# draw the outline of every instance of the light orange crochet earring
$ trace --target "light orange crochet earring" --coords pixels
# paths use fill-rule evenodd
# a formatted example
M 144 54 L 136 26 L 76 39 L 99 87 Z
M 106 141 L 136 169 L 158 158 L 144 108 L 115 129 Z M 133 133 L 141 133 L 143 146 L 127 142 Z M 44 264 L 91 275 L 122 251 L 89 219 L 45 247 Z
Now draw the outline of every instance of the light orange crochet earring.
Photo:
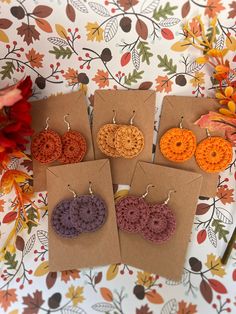
M 115 146 L 115 134 L 117 130 L 118 130 L 120 126 L 116 124 L 116 112 L 117 111 L 113 110 L 113 114 L 112 123 L 106 124 L 99 129 L 97 136 L 97 143 L 100 150 L 106 155 L 112 157 L 120 157 L 120 155 L 117 150 Z
M 124 125 L 120 126 L 118 130 L 115 133 L 115 147 L 117 151 L 120 155 L 121 156 L 125 158 L 133 158 L 140 154 L 144 147 L 144 136 L 142 132 L 135 126 L 133 124 L 134 118 L 137 112 L 133 111 L 133 115 L 130 120 L 130 125 Z
M 199 166 L 203 171 L 211 173 L 219 172 L 225 170 L 232 160 L 233 154 L 232 150 L 232 146 L 230 142 L 223 138 L 218 136 L 211 136 L 211 135 L 208 129 L 206 129 L 207 134 L 207 138 L 201 141 L 197 146 L 195 154 L 196 161 Z
M 164 157 L 171 161 L 179 163 L 184 162 L 191 158 L 193 156 L 196 149 L 196 137 L 194 133 L 190 130 L 186 129 L 183 128 L 183 117 L 181 117 L 181 122 L 180 120 L 179 128 L 172 128 L 170 129 L 161 137 L 160 142 L 160 150 Z

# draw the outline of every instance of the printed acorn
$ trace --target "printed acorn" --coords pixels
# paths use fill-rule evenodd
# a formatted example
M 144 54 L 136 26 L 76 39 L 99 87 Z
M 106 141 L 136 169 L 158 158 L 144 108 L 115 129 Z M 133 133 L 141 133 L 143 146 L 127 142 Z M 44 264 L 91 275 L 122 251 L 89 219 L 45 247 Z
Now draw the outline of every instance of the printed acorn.
M 20 6 L 13 6 L 10 10 L 12 15 L 18 19 L 20 20 L 24 18 L 25 17 L 25 13 L 24 9 Z
M 90 83 L 89 82 L 89 79 L 87 75 L 84 73 L 79 73 L 77 77 L 79 83 L 86 84 Z
M 189 259 L 189 263 L 192 271 L 198 272 L 201 271 L 202 267 L 202 265 L 201 261 L 194 257 L 192 257 Z
M 125 17 L 125 16 L 120 20 L 120 24 L 119 24 L 121 28 L 124 32 L 129 32 L 131 29 L 132 21 L 129 17 Z
M 46 85 L 46 79 L 44 77 L 40 76 L 38 76 L 35 80 L 35 84 L 39 87 L 37 88 L 44 89 Z
M 145 296 L 145 290 L 144 286 L 140 285 L 136 285 L 133 290 L 134 295 L 138 298 L 138 299 L 143 300 Z
M 175 81 L 176 84 L 180 86 L 185 86 L 187 82 L 187 81 L 184 75 L 182 74 L 178 75 L 177 74 Z
M 112 58 L 111 50 L 108 48 L 104 48 L 102 51 L 101 55 L 100 56 L 102 61 L 105 62 L 109 62 Z
M 61 298 L 62 300 L 62 295 L 59 293 L 54 293 L 48 300 L 48 305 L 51 309 L 55 309 L 59 307 L 60 306 Z

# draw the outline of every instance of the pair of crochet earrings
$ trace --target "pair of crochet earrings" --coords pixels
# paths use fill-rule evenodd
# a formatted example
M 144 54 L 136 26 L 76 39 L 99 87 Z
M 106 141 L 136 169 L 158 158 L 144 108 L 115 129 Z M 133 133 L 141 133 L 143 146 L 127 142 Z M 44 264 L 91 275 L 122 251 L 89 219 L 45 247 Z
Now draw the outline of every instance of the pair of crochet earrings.
M 78 196 L 70 187 L 68 184 L 68 190 L 73 194 L 73 198 L 71 199 L 64 200 L 58 203 L 52 211 L 51 222 L 52 227 L 57 234 L 62 237 L 73 238 L 78 236 L 82 233 L 94 232 L 95 231 L 102 227 L 106 220 L 107 214 L 107 208 L 105 202 L 98 196 L 93 193 L 92 187 L 92 183 L 89 181 L 89 194 Z
M 84 137 L 80 132 L 71 130 L 70 124 L 66 118 L 70 115 L 68 114 L 64 116 L 64 121 L 67 126 L 67 131 L 62 137 L 57 133 L 49 128 L 49 116 L 46 120 L 46 126 L 44 130 L 34 136 L 32 140 L 31 147 L 31 151 L 34 158 L 41 163 L 50 163 L 57 160 L 64 164 L 71 163 L 76 163 L 81 161 L 84 157 L 86 153 L 87 149 L 87 145 L 86 141 Z
M 150 204 L 145 201 L 145 199 L 149 192 L 149 188 L 154 186 L 150 184 L 146 187 L 146 191 L 141 197 L 131 196 L 126 196 L 119 200 L 116 204 L 116 212 L 118 228 L 121 230 L 132 233 L 137 233 L 144 237 L 145 239 L 157 244 L 163 243 L 170 239 L 174 233 L 176 229 L 176 219 L 174 214 L 172 210 L 168 205 L 170 198 L 171 193 L 175 192 L 174 190 L 170 190 L 167 198 L 163 203 L 159 204 Z
M 207 133 L 207 138 L 203 140 L 198 144 L 196 138 L 195 134 L 190 130 L 183 128 L 183 117 L 181 117 L 179 128 L 171 128 L 161 137 L 160 142 L 160 149 L 165 158 L 173 162 L 181 163 L 187 161 L 195 154 L 195 158 L 198 165 L 203 171 L 210 173 L 219 172 L 225 170 L 230 163 L 232 159 L 232 147 L 230 142 L 221 137 L 217 136 L 211 136 L 208 129 L 206 129 Z
M 140 154 L 144 147 L 144 136 L 142 132 L 135 126 L 133 124 L 134 118 L 137 112 L 133 111 L 133 115 L 130 120 L 130 125 L 122 125 L 116 124 L 116 112 L 117 111 L 113 110 L 114 115 L 111 124 L 106 124 L 99 129 L 97 136 L 97 143 L 100 150 L 106 155 L 112 157 L 121 157 L 129 159 L 133 158 Z

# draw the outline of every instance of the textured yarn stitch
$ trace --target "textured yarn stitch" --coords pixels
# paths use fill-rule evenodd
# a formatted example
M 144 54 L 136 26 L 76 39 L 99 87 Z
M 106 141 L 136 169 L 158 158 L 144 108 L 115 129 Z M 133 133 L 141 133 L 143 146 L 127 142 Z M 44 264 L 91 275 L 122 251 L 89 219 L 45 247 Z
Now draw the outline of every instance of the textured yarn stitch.
M 97 143 L 100 150 L 106 155 L 110 157 L 120 157 L 120 155 L 117 151 L 115 147 L 115 134 L 117 130 L 118 130 L 120 126 L 115 124 L 106 124 L 99 129 L 97 136 Z

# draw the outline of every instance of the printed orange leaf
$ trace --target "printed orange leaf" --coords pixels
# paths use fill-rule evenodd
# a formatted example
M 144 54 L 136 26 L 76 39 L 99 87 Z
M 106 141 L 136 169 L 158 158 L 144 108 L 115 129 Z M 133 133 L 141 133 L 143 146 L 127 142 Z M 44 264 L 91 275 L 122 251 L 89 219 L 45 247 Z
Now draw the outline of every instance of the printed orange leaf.
M 66 39 L 68 35 L 67 31 L 66 30 L 63 26 L 59 24 L 55 24 L 55 27 L 57 32 L 60 37 Z
M 0 212 L 3 212 L 4 210 L 5 201 L 2 199 L 0 199 Z
M 126 11 L 128 10 L 135 5 L 138 4 L 139 0 L 118 0 L 118 4 Z
M 154 304 L 162 304 L 164 301 L 162 297 L 159 293 L 156 292 L 156 290 L 151 290 L 153 291 L 147 292 L 146 291 L 145 295 L 149 302 L 153 303 Z
M 10 193 L 13 187 L 14 183 L 22 183 L 26 181 L 28 179 L 32 179 L 32 177 L 25 173 L 21 171 L 17 170 L 7 170 L 3 175 L 1 179 L 1 188 L 3 193 L 6 194 Z
M 48 261 L 43 261 L 36 269 L 34 273 L 34 276 L 41 277 L 39 276 L 43 276 L 49 272 L 49 268 Z
M 201 36 L 202 32 L 202 29 L 198 18 L 194 17 L 190 23 L 189 22 L 190 29 L 192 32 L 196 37 Z
M 36 51 L 34 48 L 30 48 L 32 49 L 28 51 L 29 52 L 25 54 L 27 59 L 32 67 L 35 68 L 40 68 L 44 65 L 42 63 L 44 55 L 37 52 Z
M 114 279 L 117 275 L 119 270 L 119 265 L 117 264 L 111 264 L 108 269 L 106 275 L 106 280 L 110 280 Z
M 183 41 L 179 41 L 175 43 L 171 46 L 171 49 L 174 51 L 181 52 L 186 50 L 186 48 L 187 50 L 190 44 L 187 40 L 181 40 Z
M 189 303 L 187 306 L 187 303 L 183 301 L 182 301 L 178 303 L 179 305 L 178 311 L 177 314 L 192 314 L 197 313 L 197 306 L 192 304 L 193 303 Z
M 103 88 L 107 86 L 109 86 L 109 77 L 108 79 L 109 73 L 107 71 L 101 70 L 97 70 L 97 72 L 95 76 L 92 80 L 96 82 L 96 84 L 100 87 L 98 88 Z
M 92 22 L 88 22 L 86 26 L 87 34 L 87 40 L 93 41 L 97 41 L 99 42 L 103 40 L 103 35 L 104 31 L 99 25 L 97 22 L 91 23 Z
M 9 290 L 4 290 L 0 291 L 0 305 L 4 310 L 5 313 L 10 305 L 11 306 L 12 303 L 17 301 L 16 289 L 7 289 Z
M 9 39 L 7 35 L 4 31 L 0 29 L 0 41 L 7 43 L 9 42 Z
M 61 276 L 61 280 L 65 282 L 66 284 L 69 280 L 74 279 L 80 278 L 80 274 L 79 276 L 80 271 L 78 270 L 77 270 L 73 269 L 75 270 L 63 271 L 62 270 Z
M 170 80 L 169 80 L 167 76 L 158 76 L 156 79 L 156 84 L 157 82 L 156 89 L 156 90 L 160 92 L 164 92 L 168 93 L 172 90 L 172 86 L 173 82 Z
M 52 28 L 50 24 L 44 19 L 37 19 L 35 20 L 38 27 L 42 30 L 48 33 L 51 33 L 52 32 Z
M 208 0 L 206 5 L 205 14 L 206 16 L 207 14 L 209 18 L 213 18 L 220 12 L 226 8 L 222 5 L 221 0 Z
M 145 22 L 140 19 L 137 19 L 136 24 L 136 31 L 139 36 L 144 40 L 146 40 L 148 35 L 148 28 Z
M 107 288 L 103 287 L 101 289 L 100 287 L 100 292 L 101 294 L 104 299 L 105 300 L 109 302 L 113 301 L 113 296 L 112 292 Z
M 228 189 L 227 187 L 221 186 L 220 186 L 217 191 L 217 196 L 224 205 L 228 204 L 232 204 L 230 203 L 234 202 L 233 193 L 234 193 L 234 189 Z
M 77 306 L 78 303 L 82 303 L 84 300 L 83 292 L 84 288 L 79 286 L 76 289 L 73 284 L 72 286 L 71 284 L 71 288 L 70 286 L 66 295 L 66 297 L 72 300 L 73 306 Z
M 63 76 L 66 80 L 68 80 L 70 84 L 77 83 L 78 81 L 78 71 L 74 69 L 69 67 Z

